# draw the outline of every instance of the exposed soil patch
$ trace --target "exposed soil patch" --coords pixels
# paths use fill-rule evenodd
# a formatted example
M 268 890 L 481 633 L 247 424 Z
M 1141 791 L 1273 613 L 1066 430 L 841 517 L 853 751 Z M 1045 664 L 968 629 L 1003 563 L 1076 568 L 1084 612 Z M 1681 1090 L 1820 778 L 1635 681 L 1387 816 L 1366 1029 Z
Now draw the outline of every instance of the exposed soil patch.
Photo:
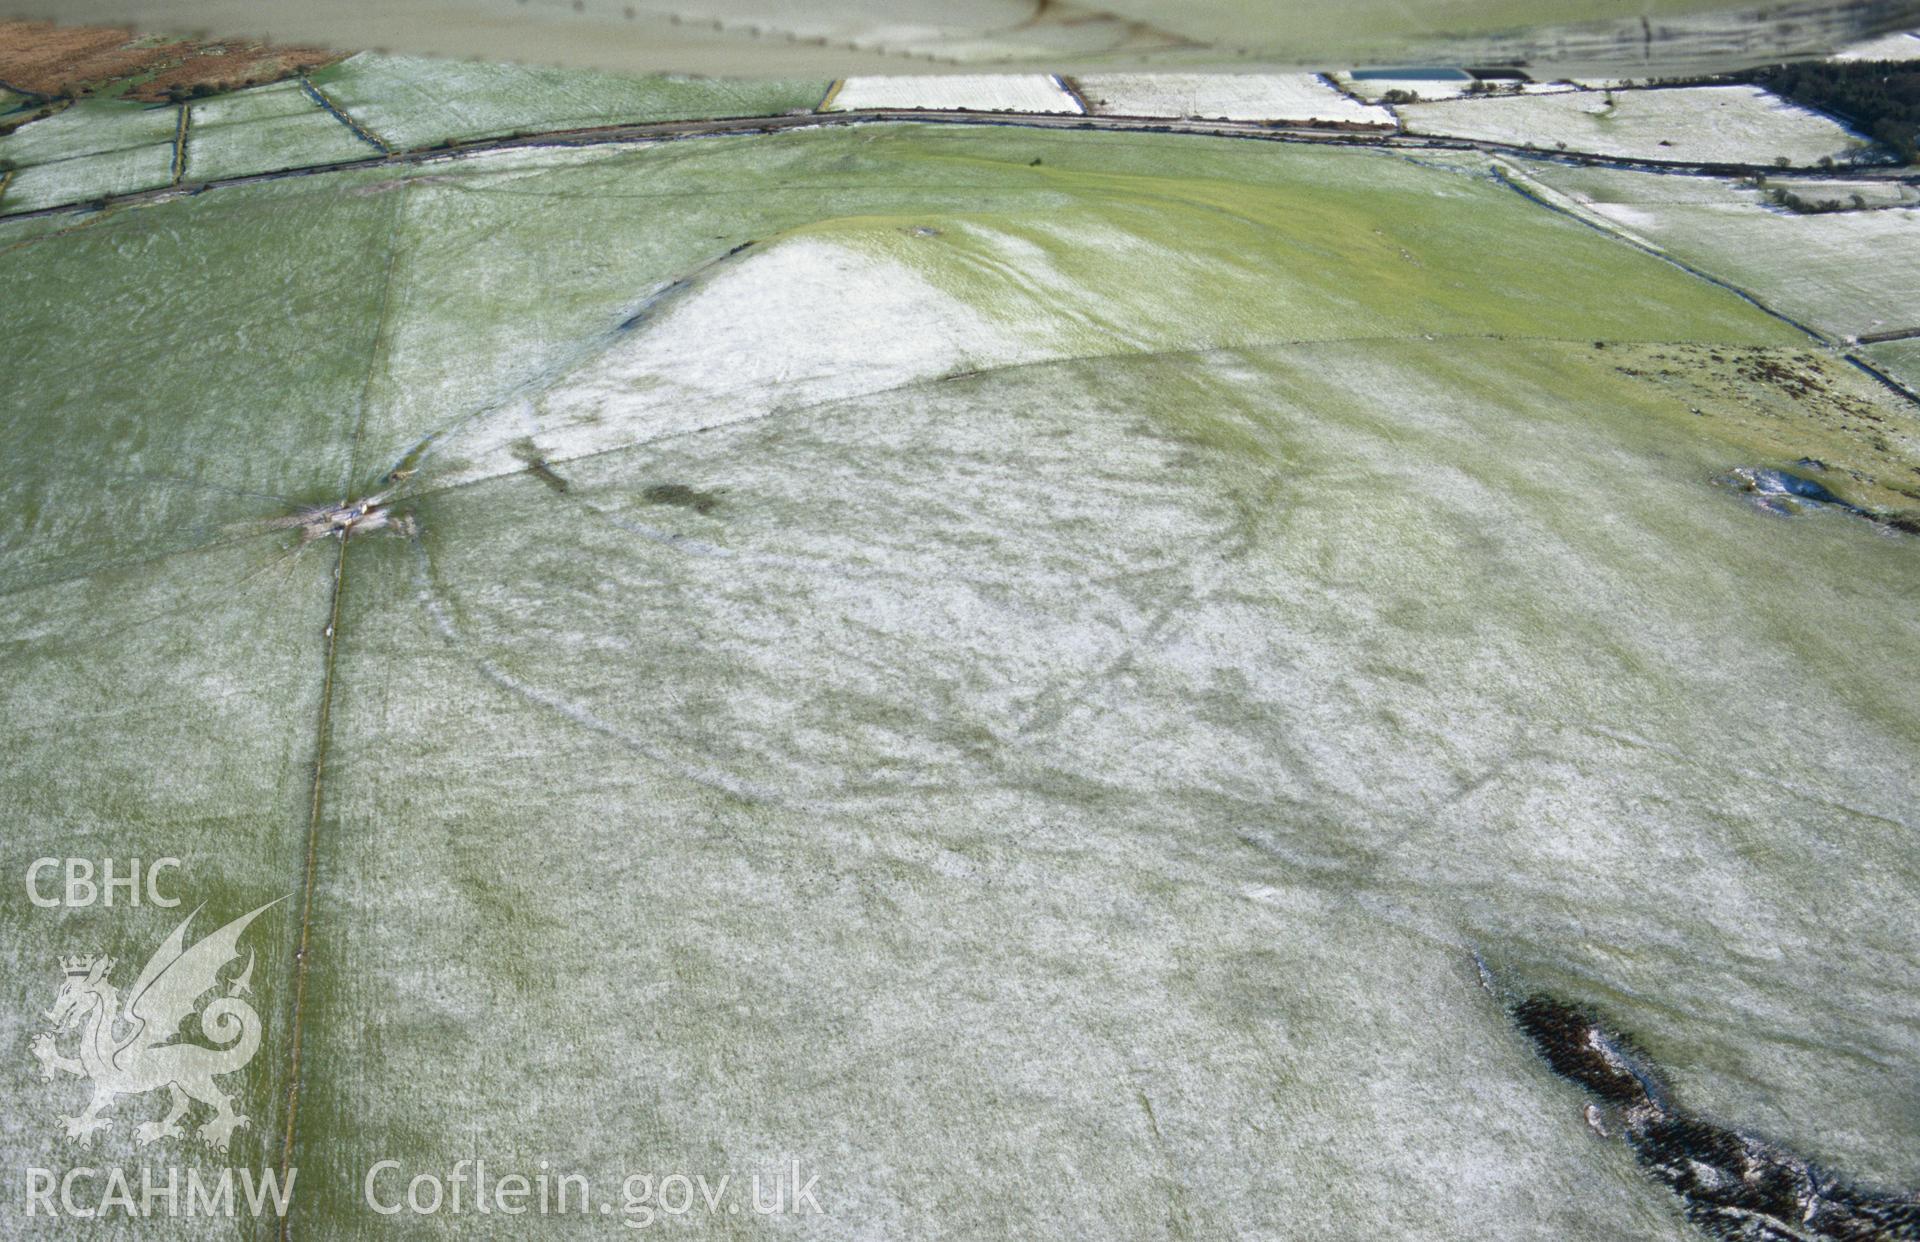
M 1580 1084 L 1603 1102 L 1621 1108 L 1647 1105 L 1666 1094 L 1653 1075 L 1650 1059 L 1628 1033 L 1606 1032 L 1603 1038 L 1594 1038 L 1598 1023 L 1589 1013 L 1538 993 L 1521 1000 L 1511 1011 L 1516 1024 L 1534 1042 L 1536 1050 L 1555 1072 Z
M 1920 518 L 1920 427 L 1908 406 L 1836 358 L 1811 350 L 1730 346 L 1617 344 L 1609 350 L 1617 372 L 1665 386 L 1682 405 L 1676 408 L 1708 421 L 1714 432 L 1740 446 L 1740 461 L 1805 462 L 1803 476 L 1885 524 L 1904 530 Z
M 142 102 L 166 102 L 276 81 L 337 61 L 345 53 L 309 47 L 275 47 L 243 40 L 175 40 L 119 28 L 76 27 L 17 20 L 0 22 L 0 82 L 26 93 L 51 98 L 104 93 Z
M 716 493 L 698 490 L 677 482 L 650 486 L 642 493 L 642 497 L 647 503 L 685 508 L 704 515 L 712 512 L 720 503 L 720 498 Z
M 1746 494 L 1757 508 L 1764 512 L 1785 516 L 1832 507 L 1864 516 L 1865 512 L 1847 504 L 1818 482 L 1801 475 L 1773 468 L 1740 466 L 1714 479 L 1716 484 Z M 1802 469 L 1828 469 L 1824 464 L 1804 459 Z
M 390 492 L 381 492 L 357 500 L 308 506 L 266 522 L 267 527 L 297 529 L 302 545 L 326 538 L 345 539 L 381 531 L 411 536 L 417 530 L 410 513 L 398 513 L 389 507 Z
M 1547 995 L 1534 993 L 1512 1007 L 1514 1020 L 1552 1070 L 1591 1092 L 1622 1134 L 1640 1164 L 1681 1198 L 1687 1216 L 1711 1237 L 1746 1242 L 1920 1240 L 1920 1195 L 1882 1192 L 1857 1186 L 1762 1138 L 1721 1125 L 1674 1104 L 1647 1054 L 1629 1037 L 1607 1028 L 1595 1013 Z M 1588 1123 L 1607 1133 L 1615 1127 L 1595 1124 L 1595 1108 L 1589 1106 Z

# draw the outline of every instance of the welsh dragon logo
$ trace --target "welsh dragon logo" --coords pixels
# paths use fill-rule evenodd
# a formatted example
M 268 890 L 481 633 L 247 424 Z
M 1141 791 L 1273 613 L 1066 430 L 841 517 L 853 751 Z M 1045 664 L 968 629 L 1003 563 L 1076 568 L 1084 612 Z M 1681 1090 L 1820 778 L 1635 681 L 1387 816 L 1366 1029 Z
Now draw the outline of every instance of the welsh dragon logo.
M 64 1119 L 68 1137 L 90 1146 L 95 1132 L 110 1127 L 113 1121 L 100 1115 L 119 1097 L 169 1088 L 172 1105 L 163 1119 L 139 1124 L 135 1135 L 141 1145 L 184 1134 L 179 1123 L 194 1101 L 212 1108 L 215 1114 L 197 1129 L 199 1140 L 216 1151 L 226 1151 L 233 1131 L 249 1124 L 215 1080 L 243 1068 L 259 1049 L 263 1022 L 247 999 L 254 960 L 250 950 L 245 968 L 225 981 L 225 992 L 197 1009 L 201 1035 L 213 1045 L 173 1041 L 204 995 L 220 986 L 220 973 L 239 957 L 238 940 L 248 925 L 277 900 L 229 923 L 189 947 L 185 944 L 188 928 L 199 908 L 188 915 L 150 958 L 132 985 L 123 1011 L 117 989 L 108 981 L 114 959 L 91 955 L 62 959 L 64 978 L 52 1007 L 45 1015 L 54 1028 L 35 1037 L 31 1049 L 48 1080 L 58 1071 L 92 1080 L 92 1100 L 80 1114 Z M 77 1056 L 62 1055 L 56 1041 L 78 1030 Z

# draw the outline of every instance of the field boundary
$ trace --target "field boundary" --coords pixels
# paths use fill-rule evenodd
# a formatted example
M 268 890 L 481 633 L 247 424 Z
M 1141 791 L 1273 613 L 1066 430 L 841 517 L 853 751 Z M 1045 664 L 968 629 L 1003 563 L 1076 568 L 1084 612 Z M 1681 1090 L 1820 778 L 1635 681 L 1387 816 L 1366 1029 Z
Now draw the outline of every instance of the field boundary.
M 1476 140 L 1406 134 L 1390 131 L 1250 121 L 1213 121 L 1064 114 L 987 113 L 887 109 L 594 126 L 490 138 L 400 150 L 358 124 L 316 90 L 317 100 L 383 155 L 378 157 L 265 171 L 115 195 L 98 196 L 0 216 L 0 222 L 130 204 L 237 185 L 392 164 L 422 164 L 496 150 L 607 145 L 637 145 L 693 138 L 764 134 L 796 129 L 904 123 L 1175 134 L 1272 142 L 1398 150 L 1470 151 L 1505 157 L 1653 172 L 1732 177 L 1764 175 L 1771 180 L 1856 180 L 1873 170 L 1854 167 L 1781 169 L 1771 164 L 1692 163 L 1567 151 L 1550 152 Z M 1892 171 L 1891 181 L 1920 185 L 1920 171 Z
M 1068 75 L 1060 74 L 1049 75 L 1059 89 L 1071 99 L 1079 110 L 1079 114 L 1088 116 L 1095 115 L 1094 110 L 1089 104 L 1077 81 Z
M 331 733 L 331 708 L 342 597 L 344 592 L 347 540 L 342 536 L 335 557 L 332 576 L 312 776 L 302 884 L 302 903 L 295 957 L 287 1098 L 287 1118 L 279 1164 L 281 1178 L 288 1179 L 294 1149 L 299 1102 L 303 1028 L 301 1023 L 306 991 L 315 882 L 317 876 L 318 840 L 322 816 L 324 775 Z M 280 1235 L 283 1240 L 290 1236 L 290 1216 L 282 1216 Z
M 290 1179 L 298 1132 L 306 991 L 310 960 L 315 892 L 317 886 L 320 838 L 325 817 L 325 773 L 331 738 L 331 719 L 349 544 L 348 532 L 341 532 L 333 570 L 329 617 L 324 633 L 324 669 L 317 722 L 303 873 L 300 925 L 294 968 L 286 1122 L 279 1168 L 282 1177 Z M 342 489 L 343 500 L 354 495 L 358 459 L 367 421 L 367 410 L 380 360 L 387 347 L 389 316 L 406 208 L 404 196 L 394 196 L 379 308 L 376 315 Z M 281 1239 L 291 1237 L 291 1215 L 281 1218 Z
M 395 148 L 385 139 L 358 121 L 342 109 L 304 74 L 296 78 L 302 90 L 317 104 L 342 124 L 358 139 L 389 156 L 395 153 Z
M 177 185 L 184 180 L 186 161 L 186 148 L 189 124 L 189 106 L 183 103 L 177 106 L 178 117 L 175 130 L 171 171 L 171 184 Z
M 1734 295 L 1768 315 L 1807 335 L 1821 346 L 1832 351 L 1900 397 L 1920 406 L 1920 394 L 1857 355 L 1848 346 L 1869 342 L 1832 335 L 1771 306 L 1750 291 L 1678 257 L 1656 243 L 1598 215 L 1582 210 L 1579 202 L 1532 179 L 1518 169 L 1496 162 L 1490 171 L 1498 181 L 1538 205 L 1635 248 Z M 1920 328 L 1890 335 L 1894 341 L 1920 335 Z

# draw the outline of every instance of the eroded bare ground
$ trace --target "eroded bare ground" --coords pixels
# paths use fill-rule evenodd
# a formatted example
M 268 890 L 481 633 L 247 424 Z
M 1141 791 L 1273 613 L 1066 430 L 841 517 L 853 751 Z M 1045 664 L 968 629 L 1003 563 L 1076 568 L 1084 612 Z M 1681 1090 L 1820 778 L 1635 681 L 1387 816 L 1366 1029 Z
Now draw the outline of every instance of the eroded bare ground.
M 1706 427 L 1738 444 L 1750 459 L 1767 465 L 1791 468 L 1890 525 L 1910 530 L 1920 523 L 1920 431 L 1876 381 L 1834 357 L 1810 350 L 1665 343 L 1595 345 L 1608 351 L 1620 373 L 1666 385 Z
M 1741 1242 L 1920 1239 L 1920 1194 L 1885 1192 L 1857 1186 L 1760 1137 L 1721 1125 L 1676 1103 L 1652 1059 L 1631 1036 L 1609 1029 L 1595 1013 L 1547 994 L 1534 992 L 1511 1007 L 1514 1020 L 1549 1066 L 1596 1098 L 1588 1108 L 1589 1124 L 1605 1137 L 1618 1130 L 1640 1163 L 1681 1197 L 1687 1216 L 1713 1237 Z
M 262 84 L 303 73 L 339 59 L 344 53 L 314 47 L 278 47 L 245 40 L 190 40 L 138 34 L 129 29 L 61 26 L 51 22 L 0 21 L 0 81 L 12 89 L 47 99 L 109 93 L 140 102 L 163 102 Z

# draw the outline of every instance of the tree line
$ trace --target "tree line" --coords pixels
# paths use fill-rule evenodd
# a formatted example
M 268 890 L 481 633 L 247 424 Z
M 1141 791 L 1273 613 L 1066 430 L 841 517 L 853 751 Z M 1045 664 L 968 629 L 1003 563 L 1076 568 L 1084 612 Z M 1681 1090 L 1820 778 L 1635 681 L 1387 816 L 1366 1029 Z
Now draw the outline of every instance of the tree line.
M 1745 75 L 1750 81 L 1792 101 L 1832 114 L 1893 151 L 1906 164 L 1920 160 L 1916 145 L 1920 140 L 1920 62 L 1840 61 L 1814 61 L 1773 66 Z

